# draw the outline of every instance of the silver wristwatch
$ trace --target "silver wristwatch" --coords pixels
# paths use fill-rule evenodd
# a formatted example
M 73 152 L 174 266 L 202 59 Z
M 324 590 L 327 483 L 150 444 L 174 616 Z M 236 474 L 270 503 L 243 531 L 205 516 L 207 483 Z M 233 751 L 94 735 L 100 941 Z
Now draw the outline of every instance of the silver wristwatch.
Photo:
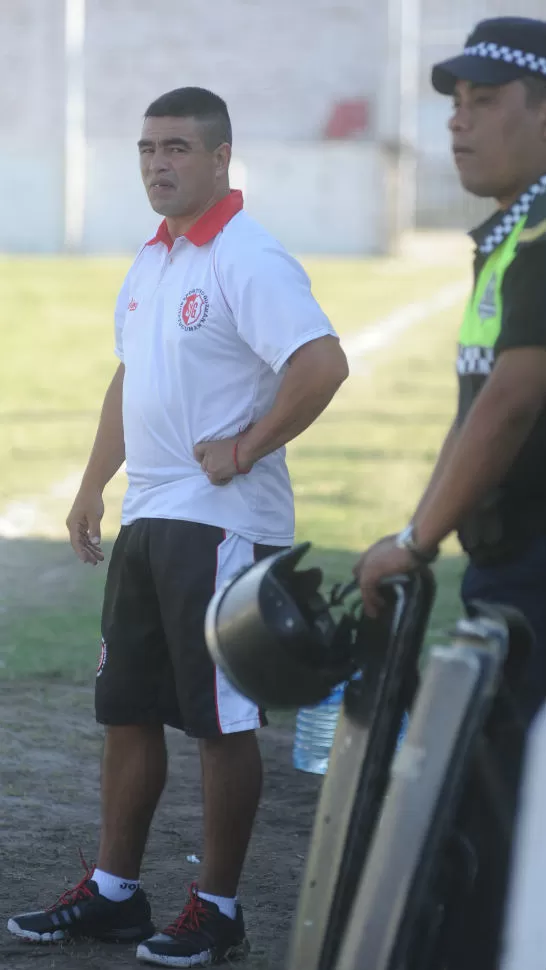
M 398 548 L 408 550 L 416 561 L 423 565 L 428 565 L 434 562 L 437 558 L 440 550 L 437 548 L 432 552 L 426 552 L 419 547 L 415 533 L 415 529 L 413 524 L 408 524 L 396 537 L 395 543 Z

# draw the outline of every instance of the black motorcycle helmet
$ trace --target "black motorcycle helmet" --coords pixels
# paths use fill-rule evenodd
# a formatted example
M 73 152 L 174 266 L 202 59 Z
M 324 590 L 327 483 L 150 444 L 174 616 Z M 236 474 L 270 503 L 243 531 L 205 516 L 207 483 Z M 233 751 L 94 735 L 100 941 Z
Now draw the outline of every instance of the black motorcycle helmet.
M 351 653 L 351 624 L 346 621 L 335 622 L 328 603 L 319 591 L 323 573 L 317 567 L 298 572 L 295 568 L 310 547 L 309 542 L 271 556 L 241 570 L 216 592 L 208 607 L 205 625 L 206 641 L 212 659 L 236 688 L 262 708 L 287 708 L 316 704 L 327 697 L 335 685 L 347 679 L 356 668 Z

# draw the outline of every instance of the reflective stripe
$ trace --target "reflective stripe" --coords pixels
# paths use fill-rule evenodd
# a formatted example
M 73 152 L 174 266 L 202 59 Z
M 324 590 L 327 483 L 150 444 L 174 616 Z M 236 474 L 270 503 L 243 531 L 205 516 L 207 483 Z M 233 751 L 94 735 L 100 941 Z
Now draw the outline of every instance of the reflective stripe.
M 487 376 L 491 373 L 494 363 L 494 351 L 492 348 L 479 346 L 460 346 L 457 362 L 457 372 L 459 376 L 467 376 L 474 375 Z
M 488 257 L 480 272 L 473 291 L 467 305 L 459 336 L 460 348 L 494 348 L 501 331 L 503 310 L 502 287 L 505 274 L 515 257 L 518 244 L 526 221 L 525 216 L 518 223 L 506 240 Z

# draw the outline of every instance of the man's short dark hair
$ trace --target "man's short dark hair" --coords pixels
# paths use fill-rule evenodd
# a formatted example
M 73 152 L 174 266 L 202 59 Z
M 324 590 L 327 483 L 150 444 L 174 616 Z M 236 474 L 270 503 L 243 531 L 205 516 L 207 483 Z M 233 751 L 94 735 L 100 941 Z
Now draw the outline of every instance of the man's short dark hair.
M 527 99 L 527 105 L 532 108 L 537 107 L 544 101 L 546 100 L 546 78 L 541 78 L 529 75 L 521 79 L 526 91 Z
M 226 103 L 217 95 L 205 89 L 197 87 L 183 87 L 164 94 L 150 104 L 145 113 L 145 118 L 170 116 L 175 117 L 193 117 L 203 125 L 203 141 L 207 149 L 212 151 L 224 143 L 232 144 L 232 131 L 230 119 Z

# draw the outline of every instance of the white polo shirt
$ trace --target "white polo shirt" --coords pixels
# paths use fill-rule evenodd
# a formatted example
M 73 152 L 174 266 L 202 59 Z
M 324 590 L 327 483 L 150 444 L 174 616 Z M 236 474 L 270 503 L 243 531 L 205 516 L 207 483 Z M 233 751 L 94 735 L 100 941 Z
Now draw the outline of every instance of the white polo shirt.
M 259 460 L 248 475 L 236 476 L 228 486 L 212 486 L 192 453 L 197 442 L 231 437 L 270 410 L 282 380 L 286 361 L 302 344 L 335 331 L 311 294 L 309 279 L 300 265 L 258 224 L 244 212 L 241 192 L 233 192 L 208 211 L 185 236 L 172 240 L 163 221 L 155 237 L 142 247 L 124 282 L 116 307 L 116 354 L 124 363 L 123 414 L 128 484 L 122 515 L 123 525 L 145 517 L 198 521 L 232 531 L 256 542 L 284 545 L 294 541 L 293 497 L 283 448 Z

